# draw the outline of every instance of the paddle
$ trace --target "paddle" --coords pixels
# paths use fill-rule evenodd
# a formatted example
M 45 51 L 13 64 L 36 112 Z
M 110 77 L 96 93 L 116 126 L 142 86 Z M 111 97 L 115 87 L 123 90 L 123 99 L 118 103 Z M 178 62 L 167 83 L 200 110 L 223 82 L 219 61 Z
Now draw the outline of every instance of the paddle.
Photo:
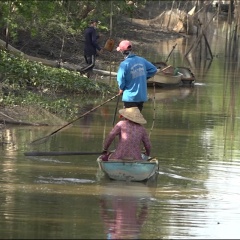
M 166 64 L 168 60 L 171 55 L 177 44 L 177 42 L 173 47 L 168 56 L 167 57 L 166 61 L 165 62 Z
M 50 137 L 52 136 L 64 128 L 68 126 L 76 121 L 80 119 L 86 115 L 92 112 L 98 108 L 102 106 L 110 101 L 114 99 L 118 96 L 119 96 L 119 92 L 118 94 L 107 100 L 101 104 L 93 108 L 80 116 L 72 121 L 66 124 L 54 131 L 48 135 L 44 137 L 38 139 L 31 142 L 30 144 L 34 144 L 39 143 L 39 144 L 46 140 Z
M 119 102 L 120 96 L 119 94 L 117 101 L 115 109 L 114 116 L 112 124 L 113 128 L 114 127 L 116 116 Z M 114 138 L 114 145 L 116 148 L 115 140 Z
M 112 124 L 113 128 L 114 127 L 116 116 L 119 102 L 120 96 L 119 94 L 117 101 L 115 109 L 114 116 Z
M 27 156 L 56 156 L 77 155 L 100 155 L 103 153 L 99 152 L 25 152 L 24 155 Z
M 164 63 L 163 61 L 162 63 L 167 65 L 168 60 L 176 46 L 177 46 L 177 43 L 176 43 L 171 50 L 166 59 Z M 169 66 L 167 66 L 160 70 L 160 72 L 161 72 L 171 66 L 170 64 Z M 159 66 L 159 68 L 162 68 L 164 66 Z

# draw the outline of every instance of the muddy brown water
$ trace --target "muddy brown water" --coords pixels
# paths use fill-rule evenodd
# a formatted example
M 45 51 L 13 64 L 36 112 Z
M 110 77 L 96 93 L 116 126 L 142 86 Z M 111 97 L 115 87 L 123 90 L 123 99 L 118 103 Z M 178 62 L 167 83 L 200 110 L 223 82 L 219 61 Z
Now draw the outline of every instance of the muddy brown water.
M 46 156 L 26 157 L 23 152 L 36 151 L 73 151 L 94 152 L 101 151 L 103 141 L 112 127 L 113 115 L 116 105 L 116 99 L 110 102 L 69 127 L 59 132 L 41 145 L 28 145 L 31 141 L 47 135 L 59 127 L 31 127 L 23 126 L 6 129 L 8 144 L 3 145 L 0 150 L 0 197 L 1 201 L 0 210 L 1 239 L 25 239 L 129 239 L 133 238 L 144 239 L 227 239 L 240 237 L 238 229 L 240 218 L 240 175 L 239 100 L 238 62 L 229 61 L 227 67 L 222 44 L 215 41 L 218 46 L 214 51 L 217 56 L 206 71 L 201 67 L 193 68 L 196 79 L 195 86 L 160 89 L 149 88 L 149 100 L 144 106 L 143 113 L 148 122 L 145 126 L 149 133 L 152 144 L 152 155 L 159 159 L 160 167 L 157 181 L 151 184 L 116 182 L 105 179 L 99 171 L 96 160 L 97 156 Z M 176 51 L 171 60 L 181 64 L 181 52 Z M 166 57 L 176 41 L 168 42 L 167 52 L 161 54 Z

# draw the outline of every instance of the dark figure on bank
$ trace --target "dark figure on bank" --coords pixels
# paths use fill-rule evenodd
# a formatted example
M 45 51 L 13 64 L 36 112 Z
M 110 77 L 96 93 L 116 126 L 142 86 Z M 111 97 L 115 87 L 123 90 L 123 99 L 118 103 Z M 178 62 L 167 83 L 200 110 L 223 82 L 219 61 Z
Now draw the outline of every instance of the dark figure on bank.
M 97 40 L 99 39 L 99 35 L 97 35 L 96 29 L 99 23 L 99 21 L 95 19 L 90 21 L 90 25 L 85 29 L 84 34 L 85 40 L 84 53 L 84 57 L 87 64 L 87 66 L 82 68 L 80 71 L 82 74 L 87 73 L 87 77 L 89 78 L 92 74 L 95 63 L 96 57 L 98 53 L 102 53 L 103 49 L 99 46 Z

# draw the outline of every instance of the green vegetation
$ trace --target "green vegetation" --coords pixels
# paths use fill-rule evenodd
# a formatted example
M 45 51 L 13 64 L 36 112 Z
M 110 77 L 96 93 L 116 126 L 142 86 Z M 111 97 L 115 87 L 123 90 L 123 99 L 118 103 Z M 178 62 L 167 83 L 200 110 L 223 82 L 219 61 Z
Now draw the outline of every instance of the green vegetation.
M 0 101 L 2 106 L 13 105 L 19 105 L 23 106 L 32 105 L 42 107 L 54 113 L 58 113 L 63 111 L 63 109 L 69 109 L 67 113 L 69 117 L 77 111 L 77 105 L 72 101 L 74 94 L 80 98 L 92 95 L 104 95 L 117 90 L 109 88 L 111 87 L 104 83 L 94 81 L 82 76 L 78 72 L 62 69 L 49 67 L 38 63 L 29 61 L 20 56 L 13 55 L 2 50 L 1 49 L 0 54 L 1 63 L 0 61 L 1 82 Z M 68 98 L 65 96 L 71 96 Z
M 46 44 L 42 44 L 43 49 L 53 47 L 58 50 L 55 56 L 58 60 L 62 57 L 62 52 L 66 45 L 69 38 L 73 39 L 68 49 L 74 49 L 74 44 L 78 44 L 76 37 L 82 36 L 82 32 L 88 24 L 90 19 L 96 18 L 101 21 L 100 29 L 102 33 L 111 34 L 110 18 L 114 18 L 118 19 L 121 15 L 129 16 L 138 11 L 146 2 L 145 0 L 131 1 L 120 0 L 118 1 L 110 1 L 102 0 L 98 1 L 66 0 L 59 0 L 55 1 L 49 0 L 11 0 L 7 1 L 0 1 L 0 38 L 6 42 L 6 49 L 9 44 L 17 47 L 22 35 L 37 39 Z M 116 93 L 116 90 L 106 84 L 89 79 L 82 76 L 77 71 L 70 71 L 65 69 L 49 67 L 37 62 L 30 62 L 20 55 L 12 54 L 0 49 L 0 103 L 2 107 L 18 105 L 25 106 L 34 106 L 43 108 L 57 114 L 62 113 L 69 118 L 74 115 L 79 106 L 75 103 L 73 99 L 85 98 L 88 102 L 95 101 L 98 96 L 102 97 L 112 93 Z M 29 50 L 27 44 L 25 49 Z M 89 98 L 90 94 L 95 96 Z
M 109 31 L 110 16 L 116 16 L 117 19 L 121 15 L 125 15 L 130 16 L 139 9 L 146 3 L 146 0 L 129 1 L 123 0 L 114 1 L 104 0 L 92 1 L 76 0 L 72 1 L 66 0 L 59 0 L 55 1 L 49 0 L 10 0 L 8 1 L 0 1 L 0 26 L 3 26 L 7 31 L 6 36 L 16 40 L 18 36 L 19 31 L 25 31 L 30 32 L 31 36 L 40 36 L 46 39 L 56 36 L 61 39 L 65 36 L 80 34 L 88 24 L 90 19 L 96 18 L 101 21 L 101 30 Z

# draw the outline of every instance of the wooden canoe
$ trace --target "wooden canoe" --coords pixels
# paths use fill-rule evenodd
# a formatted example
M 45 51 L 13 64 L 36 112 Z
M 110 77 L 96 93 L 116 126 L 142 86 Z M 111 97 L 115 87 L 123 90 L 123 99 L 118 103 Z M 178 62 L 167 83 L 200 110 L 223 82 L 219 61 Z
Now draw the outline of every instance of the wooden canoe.
M 182 74 L 181 82 L 185 85 L 186 84 L 191 84 L 195 82 L 195 76 L 191 70 L 191 69 L 187 67 L 177 66 L 176 68 L 178 72 Z M 153 63 L 157 68 L 161 70 L 162 69 L 166 68 L 168 66 L 167 63 L 163 62 L 155 62 L 157 63 Z
M 153 83 L 155 83 L 155 85 L 160 86 L 180 85 L 181 83 L 182 75 L 181 73 L 177 73 L 176 75 L 169 74 L 167 73 L 159 72 L 155 74 L 155 76 L 149 79 L 148 78 L 147 85 L 149 86 L 153 86 Z
M 158 174 L 159 165 L 157 159 L 145 160 L 114 160 L 102 161 L 102 159 L 100 155 L 97 159 L 98 164 L 100 169 L 109 179 L 121 181 L 128 181 L 139 182 L 146 181 Z

